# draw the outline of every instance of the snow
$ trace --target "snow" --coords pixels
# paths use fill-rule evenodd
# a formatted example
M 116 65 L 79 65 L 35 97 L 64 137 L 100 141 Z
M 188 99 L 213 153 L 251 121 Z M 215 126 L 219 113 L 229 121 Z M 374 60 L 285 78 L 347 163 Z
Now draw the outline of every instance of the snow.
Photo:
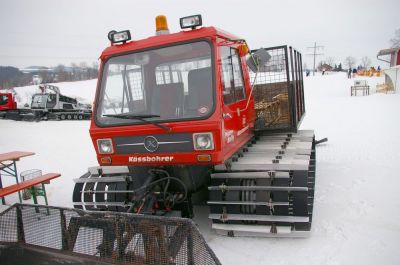
M 357 77 L 367 81 L 371 87 L 371 96 L 350 97 L 350 87 L 355 79 L 347 79 L 346 73 L 331 73 L 324 76 L 307 77 L 305 81 L 307 114 L 300 128 L 315 130 L 317 139 L 328 137 L 330 141 L 317 147 L 317 175 L 312 235 L 307 239 L 235 238 L 218 236 L 211 230 L 206 207 L 197 207 L 195 220 L 207 241 L 223 264 L 326 264 L 330 265 L 349 264 L 400 264 L 400 259 L 396 251 L 400 243 L 400 195 L 398 191 L 400 166 L 400 125 L 398 116 L 400 112 L 400 94 L 374 94 L 375 84 L 385 82 L 383 77 Z M 20 122 L 0 120 L 0 152 L 7 152 L 16 150 L 37 152 L 35 156 L 23 158 L 18 164 L 19 172 L 37 167 L 45 172 L 61 172 L 63 177 L 54 180 L 47 187 L 50 205 L 72 207 L 73 179 L 80 177 L 88 167 L 97 164 L 94 149 L 88 133 L 90 121 L 74 121 Z M 92 81 L 58 84 L 63 94 L 80 96 L 92 103 L 96 84 Z M 17 202 L 17 195 L 6 197 L 8 203 Z M 3 177 L 4 184 L 10 184 L 14 181 L 7 177 Z M 29 88 L 17 88 L 21 90 Z

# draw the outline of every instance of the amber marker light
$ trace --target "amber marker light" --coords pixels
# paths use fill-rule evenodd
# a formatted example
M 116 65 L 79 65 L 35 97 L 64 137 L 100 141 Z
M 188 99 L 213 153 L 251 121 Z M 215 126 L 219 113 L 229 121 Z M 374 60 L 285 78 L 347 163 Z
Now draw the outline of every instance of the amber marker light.
M 100 158 L 101 164 L 111 164 L 112 160 L 111 161 L 111 157 L 107 157 L 109 156 L 105 157 L 102 157 Z
M 169 34 L 169 32 L 167 20 L 166 16 L 162 15 L 158 15 L 155 20 L 156 20 L 156 34 L 159 35 L 165 34 Z
M 197 160 L 200 162 L 207 162 L 211 161 L 211 155 L 207 154 L 199 154 L 201 155 L 197 155 Z
M 239 47 L 239 52 L 240 56 L 244 56 L 248 54 L 249 52 L 248 46 L 245 44 L 241 44 Z

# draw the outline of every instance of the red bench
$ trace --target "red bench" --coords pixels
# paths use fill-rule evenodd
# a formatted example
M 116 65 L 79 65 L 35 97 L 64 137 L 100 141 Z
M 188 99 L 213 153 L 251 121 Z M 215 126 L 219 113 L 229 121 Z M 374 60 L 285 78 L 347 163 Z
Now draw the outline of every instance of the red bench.
M 0 198 L 14 193 L 22 190 L 31 188 L 35 186 L 36 185 L 41 184 L 43 185 L 51 180 L 61 176 L 61 174 L 57 173 L 49 173 L 44 175 L 33 178 L 19 183 L 8 186 L 0 189 Z M 34 201 L 35 205 L 37 203 L 36 198 L 34 195 Z M 45 194 L 46 203 L 47 205 L 47 198 Z

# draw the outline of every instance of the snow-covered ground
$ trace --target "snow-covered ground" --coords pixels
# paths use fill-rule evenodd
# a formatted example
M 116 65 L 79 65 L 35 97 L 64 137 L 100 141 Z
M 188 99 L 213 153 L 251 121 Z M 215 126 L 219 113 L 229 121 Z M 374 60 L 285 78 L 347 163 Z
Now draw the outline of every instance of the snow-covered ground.
M 400 94 L 378 94 L 374 93 L 376 83 L 383 83 L 383 78 L 357 78 L 367 80 L 372 89 L 370 96 L 350 97 L 350 88 L 354 79 L 349 80 L 344 73 L 307 77 L 305 81 L 307 113 L 302 125 L 302 129 L 315 129 L 317 139 L 329 137 L 328 143 L 317 146 L 317 174 L 313 225 L 311 237 L 304 239 L 238 238 L 221 237 L 211 231 L 206 208 L 200 206 L 196 210 L 196 220 L 202 233 L 223 264 L 326 264 L 330 265 L 349 264 L 400 264 L 400 257 L 396 251 L 400 243 L 400 193 L 397 189 L 400 185 L 400 125 L 399 121 L 400 107 Z M 35 123 L 0 120 L 0 153 L 16 150 L 35 151 L 36 155 L 22 159 L 18 164 L 19 171 L 35 168 L 41 169 L 45 172 L 61 172 L 62 177 L 53 181 L 47 188 L 50 204 L 71 207 L 72 193 L 74 184 L 72 179 L 81 176 L 89 166 L 96 165 L 95 153 L 88 133 L 89 121 L 51 121 Z M 79 82 L 59 84 L 61 91 L 67 95 L 78 95 L 92 102 L 95 88 L 95 81 Z M 6 198 L 8 203 L 17 202 L 17 196 L 11 196 Z M 3 177 L 5 183 L 12 184 L 11 178 Z

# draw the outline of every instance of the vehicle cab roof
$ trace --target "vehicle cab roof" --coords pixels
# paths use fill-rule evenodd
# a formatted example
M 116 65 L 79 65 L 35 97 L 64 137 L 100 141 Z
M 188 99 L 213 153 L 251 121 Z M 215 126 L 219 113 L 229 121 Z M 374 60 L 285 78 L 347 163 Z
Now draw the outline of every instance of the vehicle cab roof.
M 217 38 L 217 37 L 226 39 L 235 40 L 239 40 L 240 38 L 234 35 L 222 30 L 215 27 L 202 27 L 202 28 L 174 33 L 152 36 L 144 39 L 138 40 L 132 40 L 126 43 L 117 45 L 113 45 L 106 48 L 102 53 L 100 58 L 103 60 L 113 55 L 138 50 L 142 50 L 153 47 L 162 46 L 175 43 L 188 41 L 196 39 L 208 39 L 212 40 Z

